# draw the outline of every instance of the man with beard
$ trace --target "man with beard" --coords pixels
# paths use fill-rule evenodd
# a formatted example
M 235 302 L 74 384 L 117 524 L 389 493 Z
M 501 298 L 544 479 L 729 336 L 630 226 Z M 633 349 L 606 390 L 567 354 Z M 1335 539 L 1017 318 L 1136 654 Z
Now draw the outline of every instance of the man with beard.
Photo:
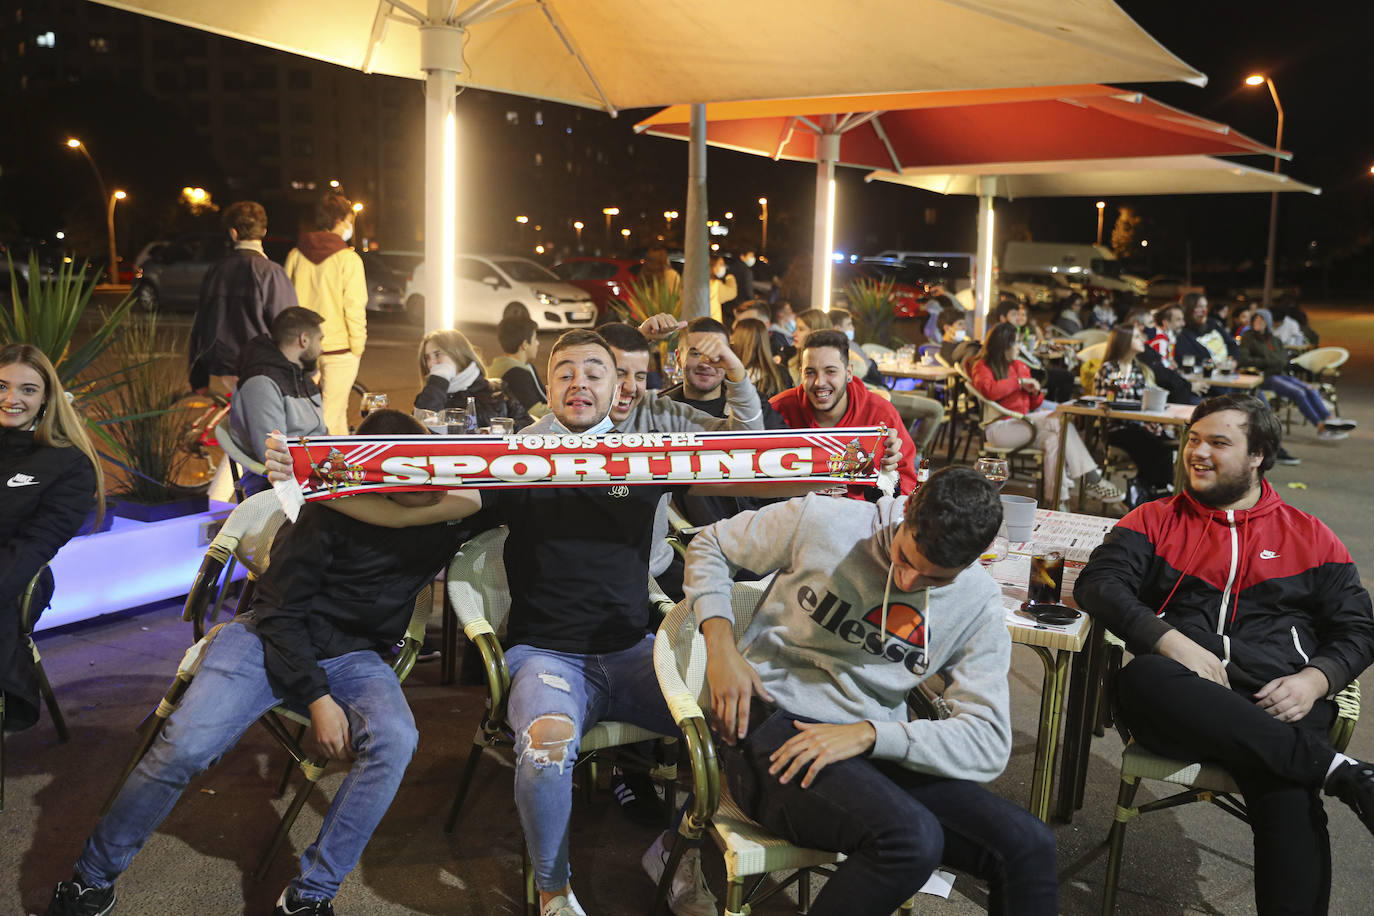
M 312 377 L 322 348 L 322 316 L 306 308 L 294 306 L 282 311 L 272 322 L 270 335 L 261 335 L 248 343 L 239 373 L 239 384 L 232 400 L 229 415 L 229 433 L 239 448 L 261 460 L 265 458 L 264 444 L 270 431 L 279 430 L 290 436 L 325 435 L 321 393 Z M 268 487 L 265 477 L 245 470 L 242 480 L 245 495 L 252 495 Z
M 1121 720 L 1146 749 L 1171 757 L 1213 761 L 1225 767 L 1242 789 L 1253 833 L 1257 907 L 1260 914 L 1326 912 L 1332 864 L 1320 792 L 1340 798 L 1374 831 L 1374 767 L 1334 751 L 1328 737 L 1337 711 L 1331 699 L 1374 661 L 1374 620 L 1370 598 L 1346 549 L 1326 524 L 1284 503 L 1262 475 L 1274 464 L 1280 438 L 1279 423 L 1262 401 L 1250 395 L 1230 394 L 1205 400 L 1194 411 L 1183 451 L 1187 480 L 1184 494 L 1142 505 L 1122 519 L 1092 556 L 1074 587 L 1078 603 L 1123 639 L 1135 657 L 1119 672 L 1116 688 Z

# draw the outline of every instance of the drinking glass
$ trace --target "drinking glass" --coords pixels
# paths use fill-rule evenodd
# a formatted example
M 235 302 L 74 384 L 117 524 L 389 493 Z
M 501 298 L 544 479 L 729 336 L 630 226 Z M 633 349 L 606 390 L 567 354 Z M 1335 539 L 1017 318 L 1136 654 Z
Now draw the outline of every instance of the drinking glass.
M 1188 354 L 1181 357 L 1181 364 L 1186 374 L 1191 373 L 1196 363 L 1196 358 L 1195 354 Z
M 448 435 L 460 435 L 475 432 L 477 425 L 477 416 L 466 408 L 450 408 L 443 411 L 441 415 Z
M 1028 599 L 1031 604 L 1059 604 L 1061 597 L 1064 563 L 1063 549 L 1059 547 L 1042 547 L 1035 550 L 1032 556 L 1028 586 Z
M 975 468 L 996 486 L 1000 492 L 1009 476 L 1009 469 L 1008 462 L 1005 458 L 985 457 L 980 457 L 975 464 Z
M 374 410 L 387 408 L 388 404 L 388 399 L 386 394 L 382 392 L 364 392 L 361 397 L 360 408 L 361 417 L 365 418 Z
M 514 422 L 513 418 L 507 417 L 492 417 L 490 420 L 490 434 L 506 436 L 514 434 Z

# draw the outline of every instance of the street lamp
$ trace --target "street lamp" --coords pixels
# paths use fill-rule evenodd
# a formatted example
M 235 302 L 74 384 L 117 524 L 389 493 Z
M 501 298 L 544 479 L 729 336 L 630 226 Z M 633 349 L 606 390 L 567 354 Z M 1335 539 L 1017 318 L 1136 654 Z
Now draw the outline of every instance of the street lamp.
M 762 222 L 761 241 L 760 250 L 767 250 L 768 218 L 768 199 L 765 197 L 759 197 L 758 202 L 762 209 L 760 218 Z
M 329 187 L 332 189 L 336 189 L 340 188 L 341 184 L 339 180 L 335 179 L 331 179 L 329 182 Z
M 673 220 L 679 218 L 679 212 L 674 210 L 670 211 L 664 211 L 663 215 L 665 219 L 668 231 L 671 231 L 671 225 Z
M 606 240 L 609 247 L 612 236 L 612 221 L 613 217 L 619 215 L 620 211 L 618 207 L 606 207 L 601 211 L 605 217 L 606 235 Z
M 99 186 L 102 204 L 107 206 L 107 234 L 109 250 L 109 279 L 112 284 L 117 282 L 117 260 L 113 218 L 115 199 L 107 192 L 105 183 L 98 167 L 87 147 L 78 138 L 67 138 L 66 145 L 71 149 L 81 152 L 93 170 Z M 118 199 L 124 199 L 124 192 L 120 191 Z
M 519 215 L 515 217 L 515 221 L 520 224 L 528 224 L 529 220 L 528 216 L 523 215 Z
M 573 223 L 573 226 L 576 232 L 576 239 L 579 249 L 581 245 L 582 231 L 585 224 L 579 220 Z
M 1096 201 L 1097 217 L 1097 226 L 1096 245 L 1101 246 L 1102 242 L 1103 224 L 1105 205 L 1105 201 Z
M 1270 220 L 1265 267 L 1265 277 L 1263 295 L 1263 305 L 1266 309 L 1271 306 L 1275 271 L 1277 218 L 1278 212 L 1278 192 L 1276 188 L 1271 194 Z M 1281 149 L 1284 120 L 1284 114 L 1274 82 L 1266 75 L 1254 74 L 1246 77 L 1245 84 L 1252 87 L 1266 84 L 1270 92 L 1277 114 L 1277 124 L 1275 150 Z M 1276 176 L 1280 170 L 1280 160 L 1276 155 L 1273 169 Z
M 731 222 L 734 218 L 734 213 L 731 211 L 726 211 L 724 214 L 724 219 Z

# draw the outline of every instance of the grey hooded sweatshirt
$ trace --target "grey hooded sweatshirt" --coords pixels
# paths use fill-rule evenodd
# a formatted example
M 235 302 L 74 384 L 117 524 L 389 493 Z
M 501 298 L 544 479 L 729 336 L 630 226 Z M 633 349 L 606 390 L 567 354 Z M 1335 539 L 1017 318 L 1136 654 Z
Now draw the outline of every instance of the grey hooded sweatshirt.
M 1010 644 L 999 587 L 976 562 L 946 586 L 906 594 L 893 585 L 884 610 L 884 592 L 889 578 L 891 545 L 903 518 L 906 498 L 882 498 L 875 504 L 812 494 L 724 520 L 696 534 L 687 553 L 685 595 L 699 623 L 716 616 L 732 620 L 731 575 L 736 569 L 776 570 L 739 645 L 782 710 L 832 723 L 871 722 L 877 737 L 870 756 L 938 776 L 987 782 L 1001 774 L 1011 748 L 1008 684 Z M 953 715 L 949 719 L 907 721 L 906 694 L 936 673 L 948 682 L 943 696 Z

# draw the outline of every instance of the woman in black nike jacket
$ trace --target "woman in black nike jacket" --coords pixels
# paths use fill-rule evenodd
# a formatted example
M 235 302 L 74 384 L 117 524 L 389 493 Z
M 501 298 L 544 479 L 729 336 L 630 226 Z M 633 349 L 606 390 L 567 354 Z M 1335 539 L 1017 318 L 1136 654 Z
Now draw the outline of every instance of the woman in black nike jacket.
M 20 608 L 24 593 L 35 576 L 41 573 L 32 602 L 34 617 L 49 604 L 54 578 L 45 567 L 63 545 L 76 534 L 93 505 L 103 512 L 103 480 L 99 462 L 87 435 L 84 422 L 68 402 L 52 364 L 40 350 L 27 344 L 9 344 L 0 349 L 0 490 L 0 691 L 4 696 L 4 729 L 17 730 L 30 726 L 37 720 L 39 696 L 35 668 L 21 629 Z

